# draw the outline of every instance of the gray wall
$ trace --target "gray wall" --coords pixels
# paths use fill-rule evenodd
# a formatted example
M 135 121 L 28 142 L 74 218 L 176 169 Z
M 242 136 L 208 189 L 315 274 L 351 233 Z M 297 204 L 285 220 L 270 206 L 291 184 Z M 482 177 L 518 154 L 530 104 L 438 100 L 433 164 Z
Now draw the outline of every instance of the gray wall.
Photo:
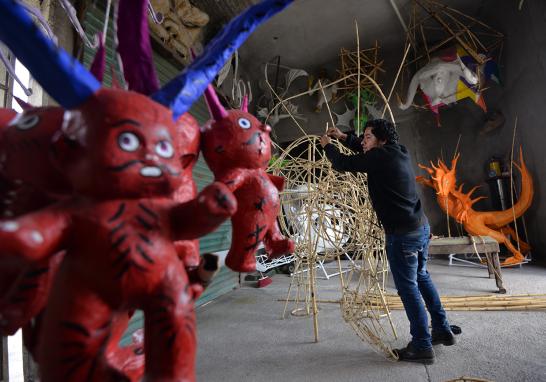
M 526 0 L 520 12 L 512 2 L 488 0 L 484 9 L 492 11 L 483 17 L 494 25 L 499 25 L 506 36 L 505 52 L 503 73 L 505 82 L 503 92 L 498 98 L 498 108 L 502 110 L 512 126 L 516 116 L 518 117 L 517 140 L 523 146 L 525 158 L 534 180 L 535 194 L 533 203 L 526 215 L 531 244 L 534 248 L 533 255 L 542 262 L 546 264 L 546 239 L 543 226 L 546 221 L 546 188 L 544 184 L 544 175 L 546 163 L 545 130 L 546 118 L 543 113 L 546 108 L 546 75 L 545 71 L 546 59 L 546 3 L 541 0 Z M 506 126 L 501 133 L 503 138 L 499 140 L 499 145 L 505 146 L 511 135 L 511 126 Z

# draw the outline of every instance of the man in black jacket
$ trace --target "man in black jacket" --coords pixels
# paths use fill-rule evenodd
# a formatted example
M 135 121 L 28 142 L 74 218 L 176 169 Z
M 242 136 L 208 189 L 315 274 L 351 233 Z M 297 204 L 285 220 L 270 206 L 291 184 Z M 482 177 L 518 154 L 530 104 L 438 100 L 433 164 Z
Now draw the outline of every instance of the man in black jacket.
M 359 138 L 352 135 L 345 134 L 335 127 L 328 130 L 327 135 L 321 136 L 321 144 L 334 169 L 338 171 L 361 172 L 367 173 L 369 194 L 374 208 L 386 234 L 386 251 L 393 279 L 406 311 L 410 326 L 412 340 L 405 348 L 396 350 L 400 360 L 430 364 L 434 362 L 433 344 L 453 345 L 455 340 L 437 291 L 426 268 L 430 230 L 429 225 L 416 190 L 415 176 L 407 149 L 398 143 L 398 135 L 393 124 L 385 120 L 378 119 L 367 122 L 363 137 Z M 340 140 L 344 145 L 357 153 L 353 155 L 344 155 L 332 144 L 330 136 Z M 432 320 L 432 337 L 428 328 L 428 318 L 422 299 L 424 300 Z

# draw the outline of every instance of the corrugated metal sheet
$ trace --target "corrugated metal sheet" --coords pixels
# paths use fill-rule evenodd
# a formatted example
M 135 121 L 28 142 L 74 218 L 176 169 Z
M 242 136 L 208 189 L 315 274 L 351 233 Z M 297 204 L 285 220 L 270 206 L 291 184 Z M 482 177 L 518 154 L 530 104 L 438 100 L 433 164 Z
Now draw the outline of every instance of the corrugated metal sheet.
M 6 67 L 2 64 L 0 64 L 0 107 L 6 107 L 11 106 L 11 91 L 12 93 L 11 85 L 13 82 L 8 74 Z M 8 52 L 8 50 L 5 46 L 0 46 L 0 48 L 4 54 L 8 59 L 12 59 Z
M 231 271 L 224 266 L 215 277 L 205 292 L 196 303 L 197 307 L 236 288 L 239 284 L 238 274 Z M 224 251 L 229 248 L 231 237 L 231 225 L 229 221 L 221 226 L 214 232 L 200 239 L 200 253 L 210 252 L 210 253 Z M 86 32 L 90 37 L 103 28 L 104 16 L 104 11 L 91 4 L 85 16 L 84 23 Z M 167 82 L 179 73 L 181 69 L 176 67 L 168 60 L 158 54 L 154 53 L 154 60 L 160 83 L 163 84 Z M 194 168 L 194 177 L 200 190 L 213 181 L 213 175 L 201 156 Z M 143 327 L 144 319 L 142 311 L 136 311 L 121 342 L 123 346 L 131 341 L 131 334 L 139 328 Z M 118 63 L 113 50 L 113 32 L 110 24 L 107 35 L 106 48 L 107 55 L 106 59 L 107 67 L 112 66 L 120 73 Z M 209 119 L 208 109 L 202 97 L 192 106 L 190 113 L 202 124 Z M 95 52 L 91 49 L 84 47 L 83 61 L 87 68 L 91 65 Z M 111 82 L 110 68 L 104 75 L 104 86 L 110 86 Z

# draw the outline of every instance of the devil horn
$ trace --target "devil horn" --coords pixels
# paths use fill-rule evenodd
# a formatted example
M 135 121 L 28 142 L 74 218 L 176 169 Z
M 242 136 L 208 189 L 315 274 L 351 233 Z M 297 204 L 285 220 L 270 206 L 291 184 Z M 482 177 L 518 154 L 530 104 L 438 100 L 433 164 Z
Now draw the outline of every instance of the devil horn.
M 244 95 L 241 105 L 241 111 L 246 112 L 248 112 L 248 96 L 246 95 Z
M 212 85 L 208 85 L 207 89 L 206 89 L 204 94 L 206 103 L 208 107 L 210 115 L 212 116 L 214 120 L 219 121 L 227 117 L 229 113 L 225 109 L 220 102 L 218 97 Z
M 24 101 L 18 97 L 14 95 L 13 94 L 13 99 L 15 99 L 15 100 L 21 108 L 21 109 L 26 110 L 28 110 L 34 107 L 31 104 Z

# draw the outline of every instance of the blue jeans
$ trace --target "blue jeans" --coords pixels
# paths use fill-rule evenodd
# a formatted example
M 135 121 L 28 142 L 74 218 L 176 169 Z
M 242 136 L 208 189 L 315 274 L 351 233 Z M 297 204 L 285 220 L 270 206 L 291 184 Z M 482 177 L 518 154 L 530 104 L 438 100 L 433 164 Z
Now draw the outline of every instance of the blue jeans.
M 412 336 L 412 345 L 414 349 L 423 350 L 432 348 L 431 337 L 428 327 L 428 319 L 424 305 L 423 299 L 431 317 L 433 332 L 443 332 L 451 330 L 446 315 L 442 305 L 438 293 L 426 268 L 430 230 L 429 224 L 425 224 L 417 230 L 402 234 L 386 234 L 386 250 L 388 259 L 396 288 L 404 306 L 410 325 L 410 332 Z

